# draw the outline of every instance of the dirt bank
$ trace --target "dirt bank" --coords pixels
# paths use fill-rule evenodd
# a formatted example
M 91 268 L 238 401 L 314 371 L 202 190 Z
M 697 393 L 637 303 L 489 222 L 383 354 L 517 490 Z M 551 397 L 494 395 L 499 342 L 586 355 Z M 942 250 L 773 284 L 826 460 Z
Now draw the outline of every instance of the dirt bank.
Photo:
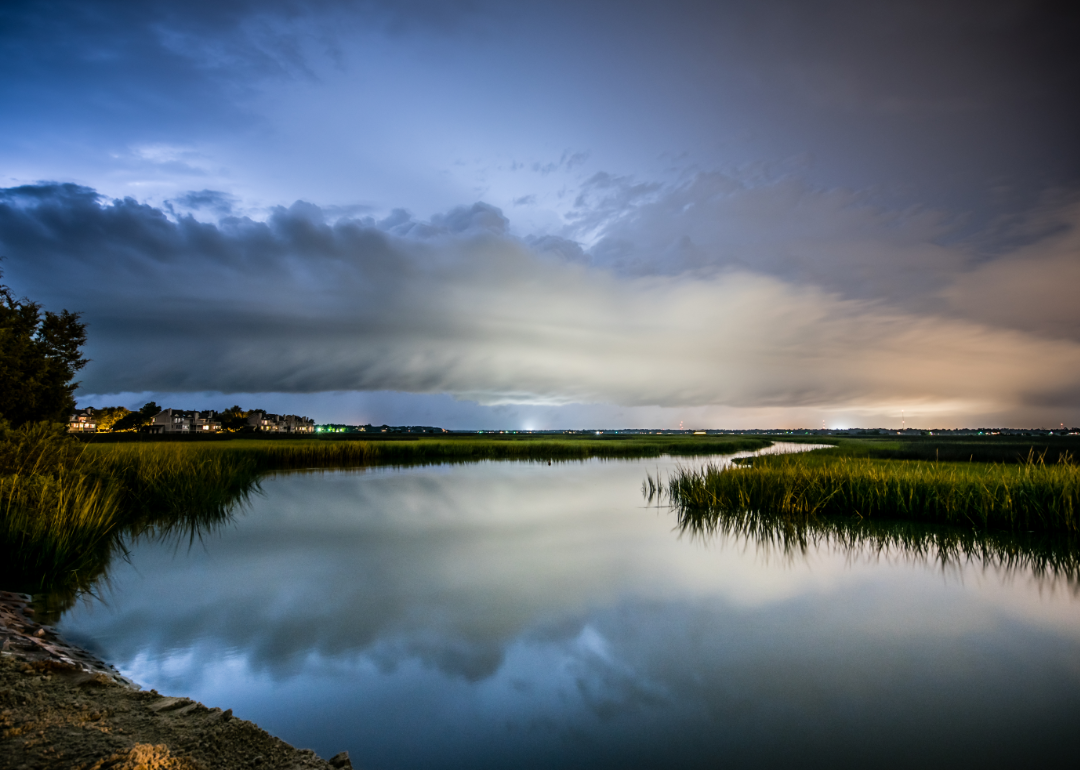
M 25 595 L 0 593 L 0 768 L 69 768 L 76 770 L 220 770 L 237 768 L 339 770 L 353 767 L 344 752 L 326 762 L 312 751 L 295 749 L 250 722 L 232 717 L 232 711 L 209 707 L 182 697 L 164 697 L 155 691 L 143 692 L 102 661 L 64 642 L 50 629 L 35 623 Z

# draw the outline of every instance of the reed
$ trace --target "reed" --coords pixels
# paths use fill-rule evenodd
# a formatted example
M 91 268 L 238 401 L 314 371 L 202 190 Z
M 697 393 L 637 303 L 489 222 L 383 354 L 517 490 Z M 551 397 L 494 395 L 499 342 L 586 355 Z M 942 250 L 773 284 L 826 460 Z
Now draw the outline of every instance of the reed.
M 684 516 L 747 515 L 777 515 L 799 521 L 819 520 L 831 516 L 849 516 L 869 520 L 903 520 L 959 525 L 982 530 L 1021 532 L 1080 533 L 1080 468 L 1067 455 L 1060 462 L 1049 464 L 1040 456 L 1030 455 L 1024 463 L 1018 465 L 875 460 L 844 457 L 830 459 L 795 456 L 755 460 L 750 467 L 723 467 L 707 464 L 699 469 L 682 469 L 666 481 L 646 478 L 645 496 L 665 496 Z
M 258 489 L 260 475 L 292 469 L 361 467 L 379 464 L 408 464 L 502 460 L 568 461 L 597 457 L 651 457 L 666 453 L 693 454 L 726 453 L 766 446 L 769 441 L 755 438 L 629 438 L 616 440 L 509 438 L 424 439 L 411 441 L 255 440 L 201 442 L 144 442 L 84 445 L 64 435 L 59 426 L 39 425 L 13 430 L 0 423 L 0 582 L 6 589 L 63 594 L 68 600 L 103 574 L 110 559 L 132 538 L 170 536 L 191 540 L 229 521 L 233 511 Z
M 89 585 L 115 547 L 119 486 L 95 472 L 83 449 L 67 440 L 58 427 L 45 424 L 34 425 L 15 431 L 0 423 L 0 548 L 5 556 L 0 561 L 0 579 L 19 586 L 27 573 L 61 577 L 67 582 L 82 586 Z
M 626 458 L 656 457 L 665 454 L 706 456 L 762 448 L 770 444 L 770 440 L 751 437 L 561 437 L 515 436 L 511 437 L 490 437 L 425 438 L 410 440 L 252 440 L 190 445 L 256 459 L 267 470 L 314 467 L 351 467 L 374 464 L 488 460 L 574 460 L 595 457 Z
M 1003 435 L 961 436 L 938 435 L 930 436 L 826 437 L 784 437 L 783 440 L 834 444 L 835 450 L 829 455 L 871 459 L 918 460 L 930 462 L 962 462 L 1024 464 L 1031 455 L 1043 457 L 1046 463 L 1052 464 L 1065 459 L 1080 456 L 1080 436 L 1044 435 L 1023 436 Z
M 99 453 L 70 439 L 54 426 L 40 424 L 13 430 L 0 425 L 0 580 L 6 589 L 35 592 L 65 587 L 70 591 L 86 591 L 105 569 L 116 552 L 124 552 L 124 538 L 169 534 L 185 534 L 191 538 L 227 519 L 230 511 L 256 487 L 259 470 L 250 459 L 187 451 L 187 446 L 124 446 L 120 452 Z
M 670 454 L 697 456 L 732 453 L 766 447 L 770 441 L 756 438 L 711 438 L 705 441 L 659 438 L 655 439 L 605 440 L 558 439 L 518 440 L 472 438 L 460 439 L 425 439 L 409 441 L 317 440 L 243 440 L 223 442 L 155 442 L 120 444 L 88 444 L 87 454 L 101 471 L 121 481 L 130 503 L 143 510 L 169 508 L 193 502 L 200 506 L 218 490 L 228 497 L 247 486 L 262 473 L 297 469 L 362 467 L 376 465 L 403 465 L 492 460 L 569 461 L 593 458 L 644 458 Z

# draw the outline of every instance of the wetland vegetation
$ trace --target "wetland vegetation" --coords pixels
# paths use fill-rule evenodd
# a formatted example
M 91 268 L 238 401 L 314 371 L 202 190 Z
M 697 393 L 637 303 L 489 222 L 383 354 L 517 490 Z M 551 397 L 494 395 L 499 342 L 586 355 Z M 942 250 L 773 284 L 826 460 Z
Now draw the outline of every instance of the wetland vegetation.
M 788 554 L 828 545 L 848 550 L 914 556 L 947 564 L 969 561 L 1067 578 L 1075 587 L 1080 576 L 1080 467 L 1073 459 L 1074 440 L 1070 437 L 988 438 L 984 440 L 958 439 L 890 441 L 840 439 L 832 449 L 797 455 L 762 456 L 728 466 L 709 462 L 699 467 L 683 467 L 665 479 L 646 477 L 643 493 L 650 502 L 666 502 L 675 510 L 680 531 L 695 537 L 728 535 Z
M 720 539 L 755 547 L 757 552 L 795 560 L 813 552 L 836 551 L 857 559 L 866 557 L 935 564 L 944 569 L 954 569 L 969 564 L 1007 574 L 1030 574 L 1051 584 L 1063 581 L 1075 593 L 1080 587 L 1080 535 L 1074 533 L 1018 532 L 906 520 L 873 519 L 849 514 L 823 515 L 793 515 L 768 511 L 752 511 L 745 508 L 695 507 L 676 505 L 677 532 L 694 540 L 710 541 Z
M 1071 533 L 1080 532 L 1080 467 L 1066 459 L 1051 465 L 1033 454 L 1025 464 L 960 463 L 863 459 L 842 456 L 825 461 L 808 461 L 801 457 L 756 458 L 751 466 L 685 468 L 667 480 L 662 490 L 673 505 L 684 511 L 753 511 L 802 518 L 849 514 L 867 519 L 909 520 L 1017 532 L 1037 531 Z M 658 490 L 664 483 L 651 479 L 645 481 L 651 490 Z
M 125 542 L 140 537 L 193 538 L 227 521 L 231 511 L 257 489 L 259 477 L 274 471 L 313 468 L 348 468 L 384 464 L 401 465 L 491 460 L 570 461 L 594 457 L 617 458 L 720 454 L 764 447 L 768 440 L 749 437 L 603 437 L 577 436 L 557 437 L 520 435 L 363 441 L 318 439 L 209 441 L 205 442 L 140 441 L 121 443 L 81 443 L 63 433 L 61 426 L 38 423 L 15 428 L 2 426 L 0 449 L 0 580 L 7 589 L 33 592 L 65 590 L 70 594 L 90 589 L 114 556 L 124 554 Z
M 324 438 L 179 441 L 80 442 L 64 435 L 60 427 L 43 423 L 1 428 L 0 453 L 0 580 L 7 589 L 72 597 L 91 588 L 135 539 L 170 537 L 190 542 L 225 523 L 259 486 L 259 478 L 276 471 L 504 460 L 555 462 L 592 458 L 703 457 L 764 448 L 770 438 L 754 436 L 619 436 L 507 434 L 385 440 Z M 958 525 L 969 532 L 1048 536 L 1072 554 L 1080 502 L 1080 468 L 1072 462 L 1072 439 L 1064 437 L 962 439 L 887 437 L 883 439 L 824 438 L 835 448 L 793 456 L 760 457 L 734 471 L 709 463 L 698 469 L 687 466 L 667 480 L 647 479 L 646 492 L 654 499 L 664 498 L 676 508 L 680 528 L 693 532 L 727 529 L 793 543 L 820 536 L 851 538 L 862 523 L 899 522 Z M 945 544 L 941 552 L 971 552 L 978 547 Z M 1043 559 L 1049 566 L 1065 558 L 1059 554 Z

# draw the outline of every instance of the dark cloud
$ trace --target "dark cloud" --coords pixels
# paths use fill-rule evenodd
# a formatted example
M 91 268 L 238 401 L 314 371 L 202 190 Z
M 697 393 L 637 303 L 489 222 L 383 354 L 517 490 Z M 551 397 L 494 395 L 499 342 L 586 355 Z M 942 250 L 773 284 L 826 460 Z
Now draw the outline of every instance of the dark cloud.
M 789 222 L 777 241 L 742 245 L 745 256 L 738 267 L 721 252 L 708 270 L 616 270 L 566 239 L 513 237 L 500 210 L 479 202 L 421 222 L 400 211 L 383 220 L 327 217 L 321 208 L 304 202 L 273 209 L 264 222 L 234 215 L 209 224 L 127 199 L 107 201 L 85 187 L 46 185 L 0 191 L 0 234 L 7 282 L 40 301 L 84 312 L 91 338 L 82 392 L 200 391 L 305 393 L 340 390 L 445 393 L 486 403 L 613 403 L 631 406 L 836 407 L 840 405 L 875 413 L 900 403 L 921 404 L 924 414 L 999 413 L 1047 402 L 1076 387 L 1080 348 L 1075 340 L 1011 321 L 1006 309 L 962 312 L 961 307 L 1011 287 L 1007 258 L 998 261 L 1004 279 L 916 236 L 927 224 L 897 233 L 894 219 L 830 193 L 793 195 L 789 186 L 748 192 L 730 219 Z M 659 219 L 675 219 L 675 232 L 699 242 L 701 255 L 719 247 L 711 229 L 734 230 L 708 206 L 682 223 L 664 193 L 602 228 L 604 233 L 651 233 L 664 244 Z M 956 292 L 936 296 L 940 313 L 906 311 L 905 298 L 918 294 L 932 257 L 942 264 L 936 275 Z M 829 289 L 863 268 L 891 276 L 906 287 L 894 295 Z M 776 269 L 766 258 L 806 242 L 808 253 Z M 837 216 L 854 218 L 835 232 L 827 223 Z M 821 279 L 807 285 L 805 273 L 817 269 Z M 1053 323 L 1072 323 L 1069 312 Z
M 238 202 L 236 196 L 221 191 L 204 190 L 189 192 L 167 202 L 166 206 L 171 213 L 194 211 L 207 212 L 215 215 L 219 218 L 231 215 Z
M 444 228 L 447 233 L 459 234 L 481 232 L 487 232 L 496 235 L 507 235 L 509 222 L 499 209 L 486 203 L 479 202 L 469 206 L 457 207 L 445 214 L 434 217 L 431 223 L 438 228 Z
M 860 2 L 856 0 L 777 0 L 773 2 L 688 3 L 674 6 L 642 2 L 622 5 L 607 17 L 607 50 L 639 52 L 638 67 L 624 57 L 609 69 L 597 64 L 596 86 L 605 77 L 614 82 L 619 67 L 633 73 L 618 94 L 627 102 L 646 92 L 654 113 L 637 117 L 656 131 L 679 135 L 712 133 L 713 141 L 753 147 L 758 160 L 804 157 L 820 185 L 872 187 L 895 201 L 911 201 L 966 211 L 978 218 L 1030 204 L 1051 184 L 1075 188 L 1080 180 L 1080 149 L 1069 137 L 1080 133 L 1080 102 L 1071 96 L 1080 89 L 1080 59 L 1074 42 L 1080 31 L 1080 12 L 1061 3 L 1015 0 L 996 2 Z M 585 10 L 585 26 L 595 30 L 603 17 Z M 668 124 L 667 119 L 684 121 L 682 128 Z

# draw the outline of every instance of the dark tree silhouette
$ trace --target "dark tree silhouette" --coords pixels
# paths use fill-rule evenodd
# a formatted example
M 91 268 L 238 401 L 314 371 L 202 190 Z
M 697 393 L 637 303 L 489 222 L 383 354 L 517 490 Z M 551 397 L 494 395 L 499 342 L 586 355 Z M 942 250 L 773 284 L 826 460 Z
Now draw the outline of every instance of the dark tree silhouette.
M 237 405 L 234 406 L 224 411 L 215 413 L 215 418 L 221 425 L 223 430 L 230 431 L 240 431 L 248 429 L 247 413 Z
M 6 285 L 0 284 L 0 416 L 15 426 L 37 421 L 66 422 L 75 407 L 74 392 L 78 385 L 73 376 L 88 362 L 81 355 L 81 348 L 86 342 L 85 324 L 79 320 L 79 314 L 63 310 L 58 314 L 42 310 L 40 305 L 25 298 L 17 299 Z
M 132 430 L 143 432 L 147 431 L 154 417 L 163 410 L 162 408 L 152 401 L 145 404 L 137 411 L 127 413 L 112 425 L 112 431 L 116 432 Z

